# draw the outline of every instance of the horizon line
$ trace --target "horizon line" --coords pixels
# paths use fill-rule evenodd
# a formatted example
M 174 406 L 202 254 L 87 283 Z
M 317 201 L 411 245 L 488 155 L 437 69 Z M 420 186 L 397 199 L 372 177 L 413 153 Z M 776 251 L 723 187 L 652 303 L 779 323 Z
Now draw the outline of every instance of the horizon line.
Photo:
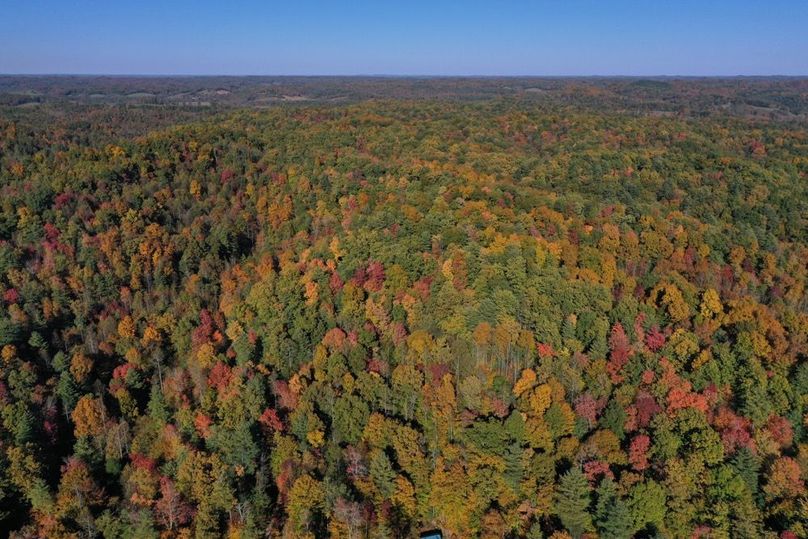
M 544 78 L 548 79 L 597 78 L 605 79 L 612 78 L 649 78 L 686 79 L 719 79 L 742 78 L 788 78 L 799 79 L 808 78 L 808 74 L 711 74 L 707 75 L 687 74 L 552 74 L 430 74 L 408 73 L 362 73 L 340 74 L 268 74 L 247 73 L 243 74 L 209 73 L 103 73 L 83 72 L 71 73 L 67 72 L 15 73 L 0 72 L 0 77 L 108 77 L 131 78 L 137 77 L 156 78 L 186 77 L 191 78 L 221 77 L 244 78 L 256 77 L 273 78 L 412 78 L 486 78 L 494 79 L 499 78 Z

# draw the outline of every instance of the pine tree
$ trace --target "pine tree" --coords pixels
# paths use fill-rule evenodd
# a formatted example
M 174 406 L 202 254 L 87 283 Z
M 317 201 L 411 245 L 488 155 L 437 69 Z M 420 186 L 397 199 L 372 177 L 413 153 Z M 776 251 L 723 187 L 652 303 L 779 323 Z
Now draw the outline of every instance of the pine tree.
M 584 532 L 592 530 L 592 519 L 588 511 L 590 503 L 589 486 L 588 482 L 582 471 L 577 467 L 571 469 L 560 478 L 560 483 L 556 497 L 556 513 L 567 530 L 576 538 L 581 536 Z
M 760 463 L 752 452 L 747 447 L 742 447 L 736 453 L 732 461 L 732 465 L 748 487 L 750 492 L 755 495 L 759 492 L 759 477 Z
M 627 504 L 618 494 L 614 483 L 610 478 L 606 478 L 601 484 L 597 491 L 598 497 L 595 513 L 595 524 L 603 539 L 615 539 L 630 538 L 633 534 L 631 516 Z
M 393 494 L 395 487 L 394 481 L 396 476 L 389 459 L 383 451 L 378 451 L 371 460 L 369 470 L 371 479 L 372 479 L 383 499 L 387 499 Z

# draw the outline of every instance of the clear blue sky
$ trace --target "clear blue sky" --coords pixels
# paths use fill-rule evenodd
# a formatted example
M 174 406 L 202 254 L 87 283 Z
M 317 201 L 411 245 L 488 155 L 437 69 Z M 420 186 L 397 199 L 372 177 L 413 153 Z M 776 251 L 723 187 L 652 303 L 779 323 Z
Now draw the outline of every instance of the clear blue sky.
M 314 1 L 104 0 L 0 0 L 0 73 L 203 74 L 327 74 L 522 75 L 808 75 L 808 0 L 551 0 L 541 1 L 489 0 Z

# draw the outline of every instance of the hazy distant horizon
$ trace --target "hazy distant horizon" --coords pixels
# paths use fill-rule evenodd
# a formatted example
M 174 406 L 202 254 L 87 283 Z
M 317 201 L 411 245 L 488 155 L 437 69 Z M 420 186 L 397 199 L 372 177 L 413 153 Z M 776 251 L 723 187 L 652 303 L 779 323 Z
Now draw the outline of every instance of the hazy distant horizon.
M 60 77 L 91 78 L 337 78 L 444 79 L 652 79 L 688 80 L 692 79 L 808 79 L 808 71 L 804 74 L 722 74 L 702 75 L 680 74 L 593 74 L 570 75 L 516 74 L 415 74 L 381 73 L 312 74 L 274 73 L 267 74 L 257 73 L 240 74 L 218 73 L 73 73 L 64 72 L 20 73 L 0 72 L 0 77 Z

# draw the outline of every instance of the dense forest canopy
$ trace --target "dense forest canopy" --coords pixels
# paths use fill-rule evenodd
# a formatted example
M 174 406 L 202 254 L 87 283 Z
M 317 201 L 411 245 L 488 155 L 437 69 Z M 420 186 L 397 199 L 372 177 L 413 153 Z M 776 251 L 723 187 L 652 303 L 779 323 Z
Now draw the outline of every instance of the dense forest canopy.
M 412 537 L 436 527 L 447 537 L 808 537 L 808 142 L 805 80 L 551 80 L 544 83 L 504 79 L 424 81 L 444 92 L 437 100 L 412 80 L 290 80 L 279 95 L 313 97 L 258 109 L 250 98 L 191 107 L 158 95 L 184 91 L 258 92 L 258 83 L 157 79 L 155 91 L 134 103 L 70 96 L 72 82 L 31 91 L 31 78 L 0 78 L 0 529 L 16 537 Z M 125 79 L 92 84 L 143 91 Z

